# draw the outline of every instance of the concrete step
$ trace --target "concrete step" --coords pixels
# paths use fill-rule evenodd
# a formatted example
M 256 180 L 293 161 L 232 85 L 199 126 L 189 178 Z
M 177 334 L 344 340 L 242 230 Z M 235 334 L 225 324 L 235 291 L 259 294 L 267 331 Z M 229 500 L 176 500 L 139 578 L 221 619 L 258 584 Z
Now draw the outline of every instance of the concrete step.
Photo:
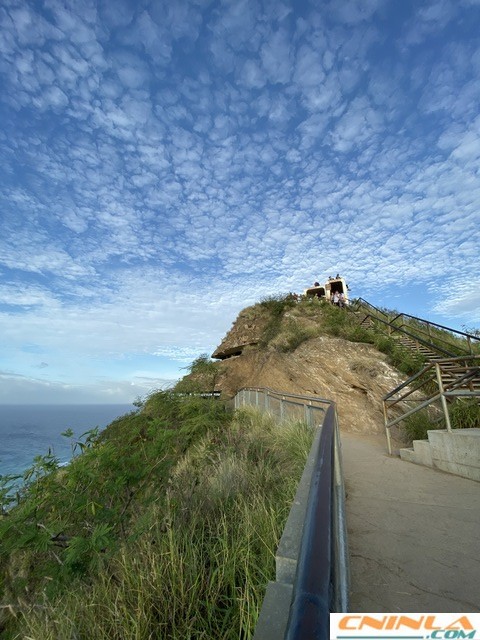
M 430 444 L 428 440 L 414 440 L 412 448 L 406 448 L 400 449 L 400 459 L 425 466 L 433 467 L 432 453 Z

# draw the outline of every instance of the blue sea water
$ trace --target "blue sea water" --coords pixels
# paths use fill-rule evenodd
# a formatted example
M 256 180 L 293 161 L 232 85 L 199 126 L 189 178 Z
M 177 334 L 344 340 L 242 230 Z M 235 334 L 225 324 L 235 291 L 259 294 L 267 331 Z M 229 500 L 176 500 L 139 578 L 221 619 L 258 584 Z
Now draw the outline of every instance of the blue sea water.
M 30 466 L 35 455 L 45 455 L 50 448 L 63 464 L 69 461 L 72 455 L 71 440 L 60 434 L 69 428 L 72 429 L 76 438 L 85 432 L 97 426 L 103 428 L 116 418 L 134 410 L 133 405 L 119 405 L 0 405 L 0 475 L 21 473 Z

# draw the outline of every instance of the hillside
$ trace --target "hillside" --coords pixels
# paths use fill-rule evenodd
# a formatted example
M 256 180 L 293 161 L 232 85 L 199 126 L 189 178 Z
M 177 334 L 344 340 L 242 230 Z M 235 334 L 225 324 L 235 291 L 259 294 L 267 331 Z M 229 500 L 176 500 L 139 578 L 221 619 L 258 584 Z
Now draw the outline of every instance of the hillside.
M 350 342 L 341 338 L 320 336 L 308 340 L 291 353 L 261 352 L 252 352 L 224 362 L 225 371 L 219 381 L 219 386 L 226 395 L 234 395 L 236 389 L 248 386 L 260 386 L 293 393 L 318 396 L 336 401 L 341 430 L 368 433 L 378 433 L 384 430 L 381 398 L 402 381 L 401 375 L 386 362 L 386 357 L 370 345 Z
M 218 363 L 205 354 L 191 363 L 191 372 L 170 391 L 152 393 L 132 412 L 114 421 L 101 433 L 95 428 L 79 439 L 70 434 L 76 454 L 64 468 L 51 452 L 36 457 L 19 491 L 13 476 L 0 479 L 0 635 L 8 640 L 19 638 L 170 638 L 203 637 L 229 639 L 251 636 L 268 581 L 275 575 L 274 555 L 311 443 L 312 431 L 300 422 L 278 429 L 272 417 L 249 411 L 229 412 L 222 401 L 200 397 L 198 392 L 220 391 L 227 403 L 240 387 L 256 385 L 335 400 L 342 430 L 363 433 L 383 432 L 382 396 L 401 381 L 402 376 L 373 345 L 379 336 L 359 326 L 353 314 L 317 300 L 299 302 L 289 297 L 269 299 L 242 311 L 216 352 Z
M 316 300 L 297 302 L 288 299 L 284 301 L 272 299 L 242 310 L 228 333 L 211 356 L 222 360 L 217 365 L 218 371 L 215 387 L 226 399 L 234 396 L 237 389 L 248 386 L 263 386 L 282 391 L 308 395 L 316 395 L 336 401 L 341 430 L 365 433 L 383 433 L 382 397 L 405 379 L 401 373 L 387 362 L 387 356 L 374 347 L 372 335 L 357 326 L 353 314 Z

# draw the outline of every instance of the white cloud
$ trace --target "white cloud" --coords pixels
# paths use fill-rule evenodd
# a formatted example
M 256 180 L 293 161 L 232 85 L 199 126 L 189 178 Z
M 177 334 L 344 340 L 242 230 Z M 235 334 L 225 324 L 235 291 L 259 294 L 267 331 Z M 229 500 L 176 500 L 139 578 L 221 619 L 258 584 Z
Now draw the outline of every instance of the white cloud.
M 391 7 L 375 2 L 332 3 L 300 11 L 292 4 L 242 2 L 154 4 L 87 3 L 83 6 L 49 1 L 47 9 L 14 1 L 3 11 L 0 70 L 6 89 L 0 97 L 0 159 L 5 178 L 0 194 L 2 221 L 0 256 L 4 310 L 0 323 L 3 334 L 19 349 L 26 336 L 37 336 L 43 352 L 34 361 L 49 362 L 48 375 L 56 375 L 49 353 L 67 349 L 81 359 L 127 353 L 181 362 L 216 346 L 239 309 L 268 293 L 301 289 L 315 277 L 327 277 L 329 270 L 346 272 L 351 286 L 364 287 L 372 274 L 382 273 L 380 289 L 387 295 L 423 272 L 430 305 L 448 314 L 460 313 L 458 305 L 447 304 L 434 282 L 477 270 L 480 188 L 478 169 L 478 52 L 474 39 L 451 40 L 441 47 L 432 35 L 450 24 L 450 14 L 440 2 L 413 7 L 401 24 L 392 23 Z M 433 46 L 431 58 L 416 55 L 419 38 Z
M 281 29 L 271 34 L 267 41 L 261 47 L 260 55 L 264 69 L 268 75 L 270 82 L 286 84 L 290 80 L 292 73 L 292 49 L 288 32 L 284 29 Z

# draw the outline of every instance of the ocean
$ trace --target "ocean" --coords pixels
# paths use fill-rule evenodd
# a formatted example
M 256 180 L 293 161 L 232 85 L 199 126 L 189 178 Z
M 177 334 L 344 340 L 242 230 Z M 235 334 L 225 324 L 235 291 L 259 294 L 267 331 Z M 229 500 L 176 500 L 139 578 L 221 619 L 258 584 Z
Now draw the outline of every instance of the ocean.
M 68 462 L 72 455 L 71 440 L 60 434 L 69 428 L 72 429 L 76 438 L 85 432 L 97 426 L 103 428 L 116 418 L 134 410 L 133 405 L 116 405 L 0 405 L 0 475 L 21 473 L 30 466 L 35 456 L 46 454 L 50 448 L 63 464 Z

